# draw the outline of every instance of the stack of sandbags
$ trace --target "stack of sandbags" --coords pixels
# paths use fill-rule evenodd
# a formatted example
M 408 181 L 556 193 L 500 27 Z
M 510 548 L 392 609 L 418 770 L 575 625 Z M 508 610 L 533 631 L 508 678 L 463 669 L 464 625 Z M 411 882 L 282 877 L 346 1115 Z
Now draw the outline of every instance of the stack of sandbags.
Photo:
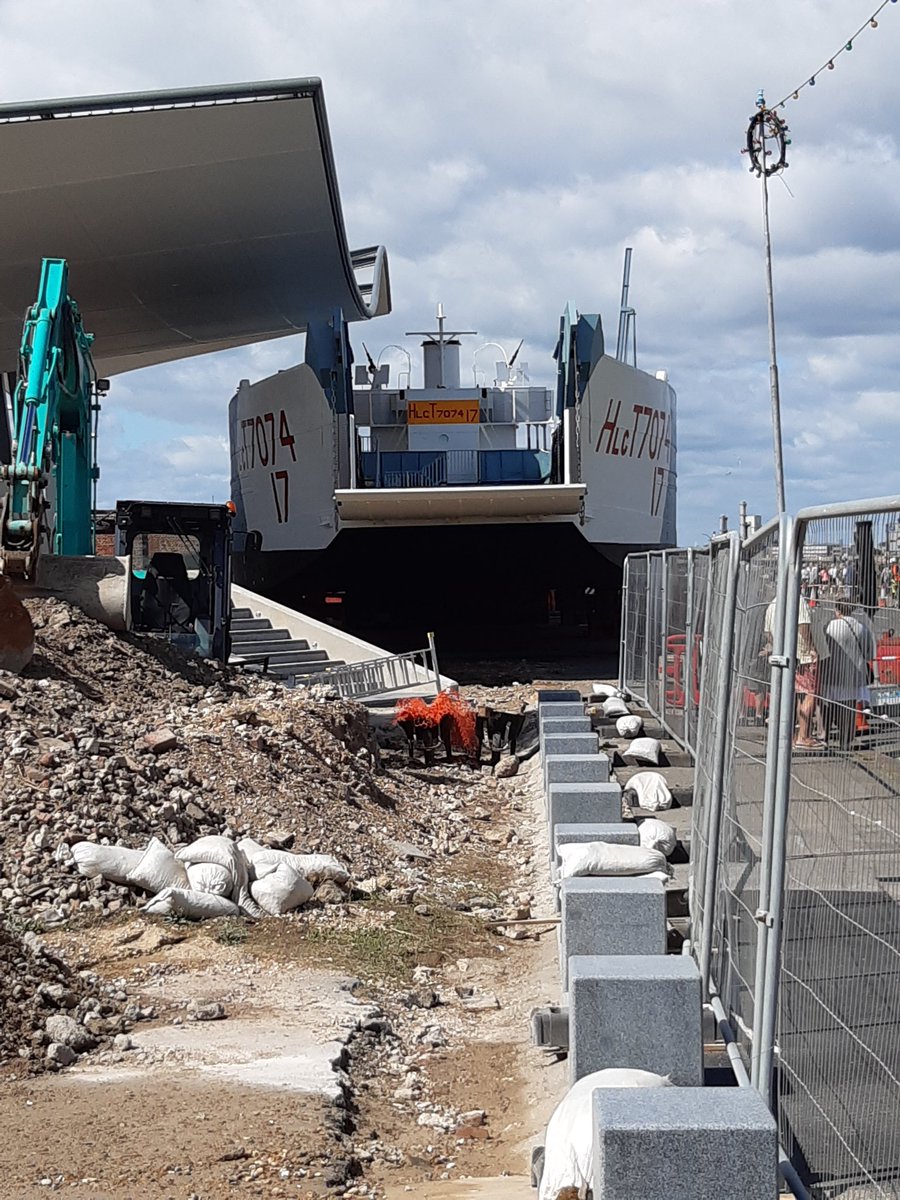
M 224 836 L 208 835 L 174 851 L 153 837 L 143 851 L 85 842 L 61 846 L 58 855 L 69 854 L 81 874 L 135 887 L 152 895 L 143 911 L 158 915 L 176 915 L 196 919 L 245 914 L 254 917 L 282 915 L 307 903 L 313 896 L 317 885 L 329 881 L 338 886 L 348 883 L 349 872 L 334 856 L 320 854 L 297 854 L 267 848 L 247 837 L 238 842 Z

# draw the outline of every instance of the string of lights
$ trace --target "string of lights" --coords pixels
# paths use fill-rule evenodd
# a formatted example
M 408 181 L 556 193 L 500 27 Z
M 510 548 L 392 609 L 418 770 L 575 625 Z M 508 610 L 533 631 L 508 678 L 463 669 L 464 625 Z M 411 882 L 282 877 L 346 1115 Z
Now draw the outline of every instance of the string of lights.
M 874 29 L 878 27 L 878 16 L 890 3 L 897 3 L 897 0 L 883 0 L 874 12 L 842 45 L 835 54 L 828 59 L 825 63 L 802 83 L 771 108 L 770 112 L 783 107 L 791 100 L 799 99 L 800 92 L 806 88 L 815 86 L 817 77 L 826 71 L 835 69 L 835 63 L 841 54 L 847 53 L 853 50 L 856 39 L 869 28 Z

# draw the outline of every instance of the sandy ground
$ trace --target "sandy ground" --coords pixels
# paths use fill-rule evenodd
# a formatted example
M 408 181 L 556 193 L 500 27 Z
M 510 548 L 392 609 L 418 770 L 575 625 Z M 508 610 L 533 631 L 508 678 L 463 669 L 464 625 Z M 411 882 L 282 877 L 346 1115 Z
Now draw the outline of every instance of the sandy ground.
M 345 1044 L 372 1011 L 372 998 L 389 999 L 398 982 L 379 992 L 377 979 L 355 987 L 345 973 L 305 947 L 302 962 L 292 959 L 289 924 L 274 924 L 271 944 L 224 945 L 207 933 L 133 918 L 52 935 L 53 942 L 154 1010 L 154 1019 L 134 1025 L 135 1050 L 102 1055 L 63 1074 L 0 1085 L 0 1195 L 17 1200 L 66 1191 L 109 1200 L 213 1200 L 227 1196 L 334 1196 L 510 1197 L 527 1194 L 530 1153 L 564 1087 L 564 1068 L 529 1045 L 529 1014 L 534 1007 L 559 1000 L 555 930 L 520 941 L 484 938 L 466 958 L 458 941 L 438 958 L 429 981 L 443 992 L 460 983 L 498 998 L 496 1010 L 470 1013 L 458 1004 L 433 1010 L 452 1035 L 448 1047 L 421 1056 L 429 1102 L 461 1111 L 484 1110 L 483 1127 L 449 1134 L 418 1126 L 408 1107 L 391 1102 L 397 1078 L 365 1073 L 365 1060 L 354 1060 L 347 1077 Z M 516 830 L 526 853 L 512 883 L 533 895 L 532 915 L 552 915 L 537 759 L 524 764 L 517 785 L 522 802 Z M 397 1151 L 395 1163 L 363 1164 L 362 1178 L 341 1171 L 350 1130 L 357 1144 L 368 1136 Z M 185 1006 L 191 1001 L 220 1001 L 228 1014 L 223 1021 L 191 1022 Z

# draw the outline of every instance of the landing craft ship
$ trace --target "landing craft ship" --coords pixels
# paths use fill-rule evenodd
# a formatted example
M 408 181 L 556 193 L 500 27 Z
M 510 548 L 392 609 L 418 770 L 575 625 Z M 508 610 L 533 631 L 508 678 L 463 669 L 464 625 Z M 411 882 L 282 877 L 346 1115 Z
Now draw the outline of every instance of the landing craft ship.
M 675 544 L 675 395 L 663 372 L 652 376 L 623 361 L 627 335 L 620 326 L 618 357 L 606 355 L 600 318 L 566 310 L 560 321 L 556 389 L 531 385 L 526 367 L 500 361 L 493 384 L 482 383 L 473 365 L 471 387 L 461 369 L 462 331 L 451 330 L 439 305 L 436 329 L 408 336 L 422 336 L 423 386 L 410 387 L 411 364 L 392 381 L 388 366 L 356 365 L 351 385 L 351 357 L 345 326 L 336 316 L 326 338 L 308 339 L 305 363 L 254 384 L 242 381 L 229 407 L 232 495 L 237 507 L 237 571 L 248 587 L 322 617 L 339 620 L 354 629 L 434 621 L 442 630 L 453 624 L 585 623 L 599 635 L 614 629 L 622 561 L 634 549 Z

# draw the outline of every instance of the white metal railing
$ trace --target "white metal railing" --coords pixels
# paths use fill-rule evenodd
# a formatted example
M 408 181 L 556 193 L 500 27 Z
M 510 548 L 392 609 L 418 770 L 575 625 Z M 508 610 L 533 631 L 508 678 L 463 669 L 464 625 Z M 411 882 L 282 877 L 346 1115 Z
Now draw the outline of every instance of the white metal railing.
M 322 673 L 321 680 L 336 689 L 342 698 L 359 700 L 414 689 L 419 693 L 433 689 L 436 696 L 441 690 L 441 679 L 438 667 L 434 635 L 429 632 L 427 648 L 386 657 L 381 657 L 326 670 Z M 423 670 L 429 678 L 429 684 L 423 684 Z

